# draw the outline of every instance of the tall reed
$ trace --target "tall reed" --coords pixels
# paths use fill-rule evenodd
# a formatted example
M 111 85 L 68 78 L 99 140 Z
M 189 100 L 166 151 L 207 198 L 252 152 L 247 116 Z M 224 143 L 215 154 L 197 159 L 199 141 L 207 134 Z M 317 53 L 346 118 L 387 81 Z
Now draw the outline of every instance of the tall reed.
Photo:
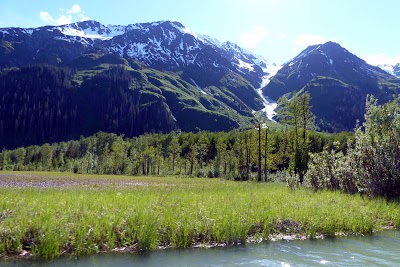
M 233 244 L 244 243 L 250 237 L 258 239 L 283 234 L 313 238 L 320 234 L 327 236 L 335 236 L 339 234 L 366 234 L 389 226 L 398 227 L 400 222 L 400 204 L 379 199 L 370 199 L 359 196 L 327 191 L 315 192 L 302 188 L 291 190 L 281 184 L 266 184 L 209 179 L 162 177 L 83 176 L 63 174 L 62 179 L 55 174 L 31 174 L 25 178 L 31 181 L 54 181 L 58 179 L 74 184 L 69 186 L 37 188 L 33 187 L 0 187 L 0 255 L 17 255 L 24 251 L 30 252 L 34 257 L 51 259 L 64 254 L 82 255 L 124 248 L 146 251 L 155 249 L 159 246 L 178 248 L 185 248 L 195 245 L 207 245 L 215 243 Z M 91 181 L 88 183 L 75 184 L 78 181 Z

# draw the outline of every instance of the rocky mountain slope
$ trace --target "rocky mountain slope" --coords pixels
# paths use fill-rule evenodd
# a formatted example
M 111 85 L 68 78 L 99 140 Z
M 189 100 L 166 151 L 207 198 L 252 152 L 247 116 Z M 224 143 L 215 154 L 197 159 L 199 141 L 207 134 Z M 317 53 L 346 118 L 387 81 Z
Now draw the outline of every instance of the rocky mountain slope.
M 400 79 L 377 67 L 371 66 L 339 45 L 331 42 L 309 47 L 292 60 L 279 67 L 231 42 L 222 43 L 210 37 L 197 35 L 178 22 L 164 21 L 123 26 L 104 25 L 94 20 L 59 26 L 49 26 L 29 29 L 15 28 L 1 28 L 0 34 L 0 146 L 6 147 L 64 140 L 103 131 L 135 136 L 145 132 L 165 132 L 173 130 L 196 131 L 201 130 L 222 131 L 254 125 L 254 111 L 264 111 L 270 119 L 274 113 L 275 103 L 281 96 L 310 92 L 317 126 L 322 130 L 331 131 L 352 130 L 357 120 L 363 121 L 366 94 L 374 94 L 382 103 L 391 99 L 400 92 Z M 397 73 L 394 66 L 392 73 Z
M 396 77 L 400 78 L 400 63 L 394 65 L 386 64 L 382 65 L 378 65 L 378 67 L 392 75 L 396 76 Z
M 11 28 L 0 29 L 0 81 L 4 86 L 0 87 L 0 137 L 2 146 L 34 144 L 44 142 L 57 141 L 101 131 L 109 131 L 133 136 L 146 132 L 165 132 L 178 129 L 186 131 L 206 130 L 221 131 L 253 125 L 253 112 L 264 108 L 263 100 L 257 91 L 270 66 L 266 60 L 247 51 L 232 43 L 221 43 L 209 37 L 196 35 L 179 23 L 169 21 L 121 26 L 105 26 L 93 20 L 55 27 L 50 26 L 31 29 Z M 23 111 L 17 109 L 24 105 Z
M 268 62 L 264 59 L 249 52 L 230 42 L 223 43 L 206 36 L 198 36 L 178 22 L 164 21 L 151 23 L 133 24 L 125 26 L 104 25 L 95 21 L 86 21 L 60 26 L 49 26 L 29 29 L 13 28 L 6 28 L 0 29 L 0 67 L 17 67 L 29 64 L 46 63 L 56 65 L 61 65 L 69 63 L 83 54 L 98 52 L 105 54 L 114 53 L 126 59 L 137 60 L 153 68 L 165 70 L 182 70 L 193 65 L 210 70 L 229 71 L 234 71 L 250 81 L 253 86 L 257 87 L 261 82 L 262 77 L 267 73 Z
M 400 79 L 388 73 L 377 67 L 368 64 L 336 43 L 329 42 L 324 44 L 311 46 L 306 49 L 296 57 L 285 64 L 282 67 L 267 86 L 263 88 L 263 93 L 273 99 L 277 100 L 284 95 L 290 95 L 296 93 L 308 92 L 311 96 L 312 111 L 316 116 L 316 120 L 317 126 L 321 129 L 331 131 L 340 131 L 353 129 L 357 120 L 362 121 L 364 117 L 366 96 L 371 93 L 383 103 L 391 99 L 400 92 Z

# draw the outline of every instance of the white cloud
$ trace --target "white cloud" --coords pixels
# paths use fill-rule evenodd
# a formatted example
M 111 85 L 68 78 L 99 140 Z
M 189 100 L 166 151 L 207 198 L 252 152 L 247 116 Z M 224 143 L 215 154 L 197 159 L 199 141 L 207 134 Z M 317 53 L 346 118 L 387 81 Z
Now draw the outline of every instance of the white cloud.
M 74 4 L 71 8 L 63 11 L 63 14 L 59 14 L 57 18 L 58 19 L 54 19 L 52 15 L 49 12 L 45 11 L 41 11 L 40 13 L 40 17 L 43 22 L 50 24 L 54 24 L 58 25 L 69 24 L 75 21 L 85 21 L 90 19 L 89 17 L 85 16 L 85 13 L 78 4 Z
M 321 44 L 326 42 L 326 39 L 323 37 L 319 35 L 303 34 L 302 35 L 298 35 L 295 40 L 295 44 L 298 46 L 306 47 L 312 45 Z
M 362 56 L 361 58 L 365 60 L 368 63 L 375 66 L 379 65 L 383 65 L 387 64 L 391 65 L 395 65 L 399 63 L 400 63 L 400 56 L 394 57 L 390 57 L 383 54 L 373 54 L 375 55 L 370 55 Z
M 58 17 L 56 21 L 57 24 L 60 25 L 68 24 L 72 23 L 72 16 L 70 15 L 62 15 Z
M 250 49 L 254 49 L 262 42 L 264 38 L 268 36 L 268 34 L 264 27 L 258 26 L 253 26 L 253 28 L 248 32 L 241 33 L 239 38 L 243 46 Z
M 74 4 L 71 9 L 70 11 L 69 9 L 69 13 L 76 14 L 78 14 L 82 12 L 81 8 L 78 4 Z
M 54 21 L 53 17 L 47 12 L 43 11 L 42 12 L 41 10 L 40 15 L 41 20 L 47 23 L 53 23 Z

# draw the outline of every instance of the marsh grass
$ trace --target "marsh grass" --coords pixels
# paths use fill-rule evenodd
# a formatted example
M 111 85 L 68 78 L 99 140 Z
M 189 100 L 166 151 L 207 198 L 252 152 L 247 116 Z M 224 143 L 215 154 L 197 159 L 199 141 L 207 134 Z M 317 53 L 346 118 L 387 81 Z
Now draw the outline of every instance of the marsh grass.
M 314 238 L 321 235 L 332 237 L 342 234 L 364 234 L 390 227 L 398 227 L 400 222 L 400 205 L 394 202 L 390 203 L 382 199 L 370 199 L 359 196 L 327 191 L 315 192 L 302 188 L 292 190 L 280 184 L 260 184 L 249 182 L 237 182 L 215 179 L 179 178 L 175 177 L 137 177 L 74 175 L 47 173 L 16 173 L 20 176 L 7 176 L 7 173 L 0 173 L 4 175 L 1 179 L 9 182 L 20 179 L 32 182 L 62 180 L 66 184 L 74 182 L 72 186 L 48 187 L 0 187 L 0 255 L 5 256 L 19 255 L 23 251 L 29 251 L 33 257 L 51 259 L 66 254 L 83 255 L 126 248 L 139 251 L 149 251 L 159 247 L 186 248 L 194 245 L 225 244 L 233 244 L 244 243 L 250 237 L 257 239 L 280 235 Z M 92 183 L 74 183 L 78 181 L 91 181 Z

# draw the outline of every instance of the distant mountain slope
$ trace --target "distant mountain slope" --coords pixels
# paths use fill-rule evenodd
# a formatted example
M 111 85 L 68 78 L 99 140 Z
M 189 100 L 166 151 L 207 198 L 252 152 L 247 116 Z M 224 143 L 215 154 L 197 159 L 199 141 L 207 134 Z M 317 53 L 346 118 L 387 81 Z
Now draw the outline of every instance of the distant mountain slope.
M 0 29 L 0 67 L 15 67 L 38 63 L 45 63 L 54 65 L 67 64 L 81 55 L 89 53 L 114 53 L 128 60 L 137 60 L 153 68 L 165 70 L 183 70 L 189 66 L 195 65 L 212 71 L 227 72 L 234 71 L 250 81 L 252 85 L 256 87 L 260 85 L 262 77 L 267 73 L 268 62 L 264 59 L 231 43 L 221 43 L 206 36 L 198 36 L 178 22 L 164 21 L 149 23 L 134 24 L 123 26 L 104 25 L 95 21 L 86 21 L 60 26 L 49 26 L 29 29 L 15 28 L 6 28 Z M 204 56 L 210 57 L 205 61 Z
M 268 72 L 269 63 L 264 59 L 249 52 L 232 43 L 221 43 L 207 36 L 198 36 L 178 22 L 164 21 L 120 26 L 104 25 L 94 20 L 59 26 L 49 26 L 29 29 L 15 28 L 0 28 L 0 65 L 2 82 L 9 84 L 0 90 L 1 108 L 8 110 L 0 115 L 0 145 L 9 146 L 62 140 L 101 130 L 134 136 L 146 132 L 164 132 L 177 129 L 188 131 L 204 130 L 217 131 L 225 131 L 240 127 L 250 127 L 254 118 L 253 112 L 264 108 L 263 100 L 256 90 Z M 55 82 L 50 85 L 36 84 L 33 88 L 29 88 L 29 82 L 33 79 L 46 79 L 58 81 L 59 72 L 69 74 L 63 76 L 64 83 Z M 58 120 L 64 120 L 69 126 L 62 132 Z M 17 107 L 23 105 L 28 106 L 24 112 L 18 112 Z M 31 115 L 35 127 L 27 129 Z M 40 123 L 35 123 L 44 120 L 53 121 L 47 126 L 43 126 L 44 121 Z M 63 115 L 64 108 L 69 115 Z M 44 91 L 50 94 L 37 94 Z M 51 74 L 41 76 L 42 72 Z M 37 111 L 38 105 L 43 111 Z M 13 95 L 13 90 L 20 92 Z
M 124 59 L 117 56 L 96 54 L 85 54 L 70 63 L 69 67 L 57 67 L 49 65 L 39 65 L 0 70 L 0 147 L 11 147 L 67 140 L 84 135 L 90 135 L 99 131 L 103 131 L 134 136 L 151 132 L 167 132 L 180 129 L 186 131 L 208 130 L 213 131 L 225 131 L 252 124 L 253 117 L 252 110 L 246 103 L 254 106 L 258 99 L 250 99 L 249 96 L 258 97 L 252 85 L 241 76 L 233 72 L 221 77 L 218 86 L 200 87 L 186 81 L 179 74 L 172 72 L 164 72 L 142 66 L 138 63 L 129 63 Z M 241 94 L 245 94 L 244 100 L 240 98 Z
M 133 24 L 124 26 L 104 25 L 94 20 L 59 26 L 49 26 L 29 29 L 17 28 L 0 28 L 0 125 L 0 146 L 9 146 L 57 141 L 101 131 L 113 132 L 133 136 L 146 132 L 164 132 L 172 130 L 196 131 L 201 130 L 224 131 L 242 127 L 251 127 L 255 119 L 254 111 L 268 111 L 269 117 L 273 117 L 276 101 L 283 95 L 310 92 L 317 125 L 321 130 L 332 131 L 352 130 L 357 120 L 363 121 L 366 94 L 374 94 L 382 103 L 391 99 L 400 92 L 400 79 L 377 67 L 371 66 L 339 45 L 331 42 L 309 47 L 296 57 L 279 68 L 266 60 L 230 42 L 222 43 L 210 37 L 195 34 L 180 23 L 173 21 Z M 392 68 L 393 75 L 400 69 L 399 65 Z
M 386 64 L 382 65 L 378 65 L 378 67 L 384 70 L 390 74 L 395 76 L 399 78 L 400 78 L 400 63 L 394 65 Z
M 313 111 L 317 118 L 317 126 L 324 130 L 333 131 L 352 130 L 357 120 L 363 121 L 365 108 L 365 99 L 367 94 L 374 94 L 381 102 L 385 102 L 391 99 L 400 92 L 400 79 L 388 73 L 377 67 L 368 64 L 363 60 L 354 55 L 336 43 L 329 42 L 324 44 L 311 46 L 306 49 L 293 59 L 285 64 L 282 67 L 267 86 L 263 88 L 263 93 L 270 98 L 277 100 L 283 95 L 306 91 L 310 93 L 312 98 Z
M 134 75 L 120 67 L 112 68 L 94 75 L 91 79 L 87 79 L 79 86 L 74 80 L 74 70 L 45 65 L 23 67 L 0 72 L 0 147 L 10 147 L 68 140 L 72 138 L 77 138 L 81 135 L 88 135 L 100 131 L 114 132 L 131 136 L 142 134 L 146 132 L 166 132 L 177 129 L 176 121 L 163 97 L 148 90 L 132 90 L 135 83 Z

